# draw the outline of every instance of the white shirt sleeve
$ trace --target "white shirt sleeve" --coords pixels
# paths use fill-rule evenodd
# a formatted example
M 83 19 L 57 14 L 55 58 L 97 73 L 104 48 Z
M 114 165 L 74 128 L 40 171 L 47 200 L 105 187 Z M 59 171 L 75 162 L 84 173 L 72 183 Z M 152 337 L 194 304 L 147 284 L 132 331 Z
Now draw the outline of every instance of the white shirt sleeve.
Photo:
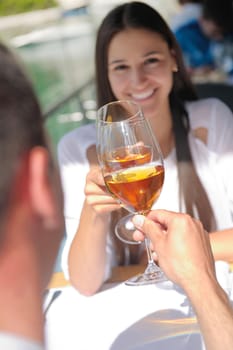
M 207 144 L 205 145 L 200 141 L 193 139 L 191 143 L 192 152 L 199 176 L 209 196 L 218 224 L 219 229 L 229 228 L 233 226 L 233 183 L 232 179 L 233 165 L 233 114 L 229 107 L 221 101 L 215 98 L 209 98 L 194 102 L 189 104 L 188 109 L 190 117 L 191 129 L 206 128 L 208 132 Z
M 26 339 L 9 333 L 1 333 L 0 331 L 0 349 L 19 350 L 44 350 L 45 348 L 40 344 L 31 340 Z
M 191 129 L 206 128 L 208 131 L 207 147 L 210 151 L 220 155 L 224 154 L 229 151 L 233 151 L 233 114 L 229 107 L 220 100 L 215 98 L 208 98 L 197 101 L 188 104 L 188 110 L 190 118 Z

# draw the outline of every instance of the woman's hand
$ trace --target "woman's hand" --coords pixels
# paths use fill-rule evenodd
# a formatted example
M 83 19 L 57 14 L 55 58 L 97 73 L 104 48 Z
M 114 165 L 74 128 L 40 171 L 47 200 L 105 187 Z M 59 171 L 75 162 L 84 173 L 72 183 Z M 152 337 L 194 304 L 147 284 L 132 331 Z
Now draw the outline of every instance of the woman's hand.
M 101 170 L 99 166 L 93 166 L 87 175 L 86 180 L 85 190 L 86 202 L 98 215 L 104 215 L 121 208 L 121 206 L 118 201 L 111 196 L 108 192 L 106 188 L 103 176 Z

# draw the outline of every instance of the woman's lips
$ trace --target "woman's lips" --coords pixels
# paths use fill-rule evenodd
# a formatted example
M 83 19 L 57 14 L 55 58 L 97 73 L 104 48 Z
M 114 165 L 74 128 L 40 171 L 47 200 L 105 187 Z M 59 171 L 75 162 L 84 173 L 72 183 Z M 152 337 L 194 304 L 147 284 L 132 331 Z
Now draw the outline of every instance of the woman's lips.
M 153 95 L 155 90 L 149 90 L 151 91 L 147 91 L 142 93 L 131 94 L 131 95 L 134 100 L 141 101 L 145 100 L 149 98 Z

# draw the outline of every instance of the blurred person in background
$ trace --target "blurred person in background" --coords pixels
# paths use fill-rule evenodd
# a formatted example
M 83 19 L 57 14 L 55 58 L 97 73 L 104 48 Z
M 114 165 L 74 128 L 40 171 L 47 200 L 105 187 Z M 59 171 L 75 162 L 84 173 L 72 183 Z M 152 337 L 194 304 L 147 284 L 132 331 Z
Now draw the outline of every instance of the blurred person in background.
M 211 43 L 210 48 L 213 56 L 215 67 L 226 75 L 226 81 L 229 83 L 233 83 L 233 0 L 205 0 L 203 8 L 203 13 L 201 19 L 200 18 L 201 27 L 205 35 L 211 39 Z
M 181 27 L 193 21 L 194 20 L 198 20 L 200 17 L 202 13 L 202 5 L 204 0 L 177 0 L 177 2 L 180 6 L 180 9 L 178 13 L 174 15 L 173 16 L 170 21 L 170 25 L 172 30 L 175 31 L 179 29 Z
M 233 70 L 233 13 L 232 0 L 204 0 L 202 6 L 202 12 L 199 17 L 174 29 L 174 32 L 177 40 L 181 47 L 186 65 L 186 66 L 190 73 L 194 76 L 202 75 L 208 79 L 208 74 L 212 74 L 216 70 L 223 75 L 222 79 L 224 79 L 228 82 L 232 82 Z
M 58 171 L 57 167 L 51 153 L 44 127 L 41 111 L 33 89 L 24 72 L 14 56 L 4 45 L 0 43 L 0 140 L 0 159 L 1 165 L 0 188 L 0 308 L 0 349 L 37 350 L 44 348 L 44 331 L 43 298 L 44 292 L 50 280 L 64 227 L 63 212 L 63 199 Z
M 233 183 L 231 178 L 233 158 L 233 115 L 229 108 L 218 99 L 205 99 L 199 100 L 185 68 L 180 48 L 170 28 L 158 12 L 143 2 L 131 2 L 120 5 L 108 13 L 98 30 L 96 46 L 96 80 L 98 107 L 115 100 L 133 100 L 141 106 L 145 116 L 149 121 L 159 143 L 164 157 L 165 171 L 165 180 L 162 192 L 154 208 L 162 208 L 180 212 L 186 212 L 200 219 L 207 231 L 211 233 L 211 243 L 215 259 L 229 261 L 233 260 L 232 244 L 228 243 L 233 233 Z M 144 264 L 146 255 L 143 246 L 130 246 L 122 244 L 115 236 L 114 229 L 117 222 L 126 213 L 115 199 L 110 196 L 105 186 L 96 155 L 96 133 L 95 124 L 90 124 L 78 128 L 67 134 L 60 141 L 58 147 L 58 156 L 65 199 L 65 214 L 67 238 L 62 257 L 62 265 L 66 276 L 79 291 L 86 295 L 94 294 L 111 274 L 111 267 L 128 264 Z

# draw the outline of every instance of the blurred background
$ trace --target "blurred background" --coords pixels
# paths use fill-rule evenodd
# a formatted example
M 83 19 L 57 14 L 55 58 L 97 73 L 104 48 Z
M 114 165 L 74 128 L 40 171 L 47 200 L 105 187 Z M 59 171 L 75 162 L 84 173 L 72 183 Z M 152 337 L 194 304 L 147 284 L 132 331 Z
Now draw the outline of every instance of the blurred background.
M 0 38 L 13 48 L 21 58 L 32 81 L 41 104 L 45 119 L 45 122 L 55 147 L 62 135 L 72 129 L 86 123 L 93 122 L 95 118 L 94 58 L 95 40 L 96 30 L 104 15 L 113 7 L 124 0 L 2 0 L 0 4 Z M 157 8 L 168 21 L 179 10 L 176 0 L 150 0 L 146 2 Z

